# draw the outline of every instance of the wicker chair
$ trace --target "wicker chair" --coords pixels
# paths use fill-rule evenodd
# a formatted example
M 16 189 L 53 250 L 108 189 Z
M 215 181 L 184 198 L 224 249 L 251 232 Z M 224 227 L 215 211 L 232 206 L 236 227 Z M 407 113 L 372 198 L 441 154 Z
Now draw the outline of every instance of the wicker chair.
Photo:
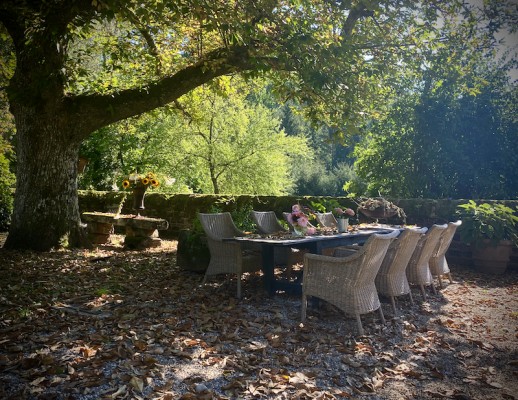
M 420 229 L 405 229 L 390 245 L 375 280 L 376 287 L 379 293 L 390 298 L 394 314 L 396 314 L 395 296 L 408 294 L 413 305 L 413 299 L 409 284 L 406 275 L 406 268 L 419 240 L 428 229 L 423 227 Z
M 267 211 L 263 212 L 259 211 L 251 211 L 250 216 L 257 226 L 257 230 L 262 234 L 270 234 L 278 232 L 287 232 L 288 230 L 280 224 L 274 211 Z
M 275 212 L 271 211 L 251 211 L 250 215 L 257 227 L 257 231 L 262 234 L 272 234 L 280 232 L 289 232 L 289 230 L 282 226 L 276 216 Z M 304 252 L 299 249 L 282 247 L 274 247 L 274 261 L 276 265 L 287 265 L 287 274 L 290 278 L 293 264 L 302 263 Z
M 332 212 L 327 212 L 325 213 L 315 213 L 315 215 L 319 225 L 322 227 L 329 228 L 337 229 L 337 221 Z
M 433 225 L 419 241 L 413 253 L 406 270 L 407 277 L 409 284 L 419 286 L 424 300 L 426 300 L 426 295 L 424 287 L 430 285 L 434 294 L 436 293 L 429 265 L 431 257 L 436 255 L 436 250 L 442 234 L 446 229 L 447 225 Z
M 454 235 L 458 227 L 463 223 L 459 220 L 455 222 L 449 222 L 447 228 L 443 233 L 441 237 L 440 241 L 438 245 L 436 255 L 432 256 L 430 260 L 430 270 L 433 277 L 437 277 L 439 284 L 440 288 L 443 288 L 441 277 L 443 275 L 447 275 L 450 283 L 453 283 L 449 266 L 447 261 L 445 255 L 452 241 Z
M 383 323 L 385 322 L 374 280 L 388 248 L 392 240 L 399 235 L 399 231 L 394 231 L 388 234 L 372 234 L 362 248 L 348 257 L 333 257 L 311 254 L 305 254 L 303 281 L 302 308 L 301 317 L 303 322 L 306 318 L 307 304 L 307 296 L 314 296 L 324 300 L 334 305 L 346 314 L 355 316 L 360 335 L 364 335 L 360 315 L 377 310 Z
M 252 272 L 260 270 L 262 265 L 261 255 L 259 251 L 249 250 L 244 250 L 240 244 L 236 242 L 223 241 L 222 238 L 232 238 L 238 236 L 245 236 L 235 225 L 229 212 L 208 214 L 199 213 L 199 218 L 206 234 L 210 253 L 210 261 L 202 283 L 205 283 L 209 276 L 221 274 L 237 274 L 237 297 L 241 299 L 241 277 L 243 272 Z

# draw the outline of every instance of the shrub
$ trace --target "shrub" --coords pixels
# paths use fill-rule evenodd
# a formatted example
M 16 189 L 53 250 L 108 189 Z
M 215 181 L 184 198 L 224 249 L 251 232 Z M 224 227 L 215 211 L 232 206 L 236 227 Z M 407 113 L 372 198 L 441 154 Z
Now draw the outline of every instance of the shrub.
M 477 246 L 481 245 L 484 240 L 489 240 L 495 245 L 502 240 L 510 240 L 516 245 L 518 245 L 518 231 L 517 226 L 518 222 L 518 218 L 515 214 L 515 210 L 502 204 L 491 204 L 487 203 L 477 204 L 472 199 L 467 203 L 458 205 L 457 214 L 463 222 L 459 230 L 460 235 L 463 242 L 472 244 Z

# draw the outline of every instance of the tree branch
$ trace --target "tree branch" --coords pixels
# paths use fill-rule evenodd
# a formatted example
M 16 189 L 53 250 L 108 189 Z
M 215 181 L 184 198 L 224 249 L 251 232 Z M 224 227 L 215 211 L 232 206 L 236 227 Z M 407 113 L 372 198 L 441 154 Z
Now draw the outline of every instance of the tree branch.
M 187 67 L 173 75 L 162 79 L 145 87 L 125 90 L 115 93 L 103 95 L 82 95 L 68 98 L 67 106 L 71 112 L 76 114 L 78 118 L 82 123 L 77 132 L 85 138 L 89 133 L 109 124 L 164 106 L 174 101 L 191 90 L 217 77 L 238 71 L 242 71 L 258 67 L 252 61 L 245 46 L 228 49 L 219 49 L 210 53 L 202 60 L 192 65 Z
M 347 18 L 342 27 L 342 36 L 344 40 L 352 34 L 352 31 L 358 20 L 364 17 L 371 16 L 374 14 L 374 10 L 369 10 L 364 4 L 360 2 L 360 3 L 351 9 L 349 13 Z
M 138 19 L 132 11 L 127 8 L 125 8 L 121 11 L 124 16 L 126 16 L 131 23 L 136 27 L 146 42 L 149 48 L 149 53 L 156 59 L 157 63 L 157 73 L 160 73 L 161 69 L 161 61 L 159 56 L 159 52 L 155 42 L 150 32 L 143 25 Z

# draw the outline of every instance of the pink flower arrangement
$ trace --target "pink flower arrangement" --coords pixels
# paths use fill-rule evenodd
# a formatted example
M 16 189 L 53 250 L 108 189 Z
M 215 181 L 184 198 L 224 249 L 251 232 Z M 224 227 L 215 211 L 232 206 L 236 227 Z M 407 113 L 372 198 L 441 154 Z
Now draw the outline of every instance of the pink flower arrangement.
M 299 227 L 303 230 L 308 234 L 316 234 L 316 230 L 313 226 L 308 226 L 309 222 L 309 218 L 307 214 L 303 210 L 299 204 L 292 205 L 292 211 L 287 217 L 288 222 L 295 227 Z
M 354 210 L 353 210 L 349 208 L 343 209 L 339 207 L 336 207 L 334 210 L 334 215 L 338 218 L 349 218 L 350 216 L 354 216 L 355 214 Z

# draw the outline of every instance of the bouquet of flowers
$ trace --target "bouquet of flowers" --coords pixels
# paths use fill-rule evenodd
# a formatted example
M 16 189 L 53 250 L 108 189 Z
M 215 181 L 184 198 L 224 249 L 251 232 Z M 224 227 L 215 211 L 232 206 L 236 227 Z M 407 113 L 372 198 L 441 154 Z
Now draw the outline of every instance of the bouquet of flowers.
M 333 215 L 338 219 L 346 219 L 350 217 L 355 215 L 355 213 L 353 209 L 347 208 L 344 209 L 340 207 L 336 207 L 333 211 Z
M 161 184 L 154 174 L 150 172 L 144 175 L 140 175 L 136 172 L 130 174 L 129 177 L 122 182 L 122 187 L 125 189 L 133 189 L 133 208 L 137 210 L 141 210 L 145 209 L 144 204 L 144 199 L 146 191 L 148 187 L 156 188 Z
M 294 227 L 295 233 L 303 235 L 308 234 L 312 234 L 316 233 L 316 229 L 309 223 L 309 219 L 308 215 L 304 212 L 302 207 L 298 204 L 292 205 L 292 211 L 287 217 L 288 222 Z
M 133 189 L 140 188 L 145 190 L 149 187 L 156 188 L 161 184 L 154 174 L 150 172 L 145 175 L 140 175 L 135 172 L 131 174 L 130 173 L 129 177 L 122 182 L 122 187 L 125 189 Z

